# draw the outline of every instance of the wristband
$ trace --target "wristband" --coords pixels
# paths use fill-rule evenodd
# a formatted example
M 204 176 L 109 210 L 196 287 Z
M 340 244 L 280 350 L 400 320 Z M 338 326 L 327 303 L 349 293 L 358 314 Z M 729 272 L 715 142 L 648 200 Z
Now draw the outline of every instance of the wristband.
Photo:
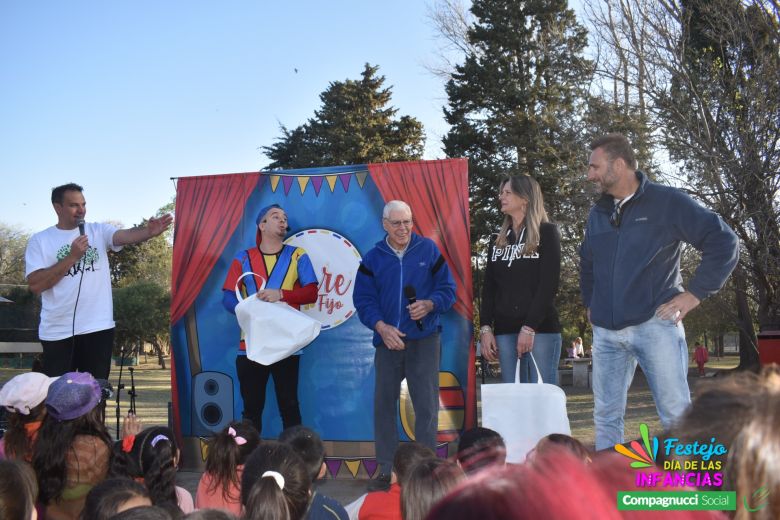
M 535 331 L 531 328 L 527 326 L 523 326 L 520 331 L 523 335 L 524 334 L 531 336 L 533 336 L 535 335 Z
M 488 325 L 483 325 L 480 329 L 480 335 L 487 333 L 492 333 L 492 328 Z

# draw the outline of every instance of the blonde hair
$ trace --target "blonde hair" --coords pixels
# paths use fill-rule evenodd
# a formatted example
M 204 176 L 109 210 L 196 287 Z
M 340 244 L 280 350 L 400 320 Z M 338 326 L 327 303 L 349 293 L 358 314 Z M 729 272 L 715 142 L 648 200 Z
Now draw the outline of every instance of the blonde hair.
M 500 191 L 508 184 L 511 191 L 528 202 L 524 222 L 526 230 L 525 235 L 526 242 L 523 254 L 532 254 L 538 251 L 540 240 L 540 225 L 550 221 L 544 206 L 544 201 L 540 186 L 535 179 L 528 175 L 517 175 L 505 179 L 501 182 Z M 507 237 L 512 225 L 512 219 L 510 215 L 506 215 L 496 241 L 496 246 L 503 247 L 507 245 Z

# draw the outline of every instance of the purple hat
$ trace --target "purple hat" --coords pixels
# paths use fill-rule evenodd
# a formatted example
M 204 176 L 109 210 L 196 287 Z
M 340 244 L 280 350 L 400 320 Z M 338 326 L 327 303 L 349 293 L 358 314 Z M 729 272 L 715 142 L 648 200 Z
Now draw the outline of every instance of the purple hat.
M 52 378 L 37 372 L 30 372 L 18 375 L 9 380 L 0 390 L 0 405 L 6 407 L 9 411 L 25 415 L 29 415 L 30 411 L 43 402 L 46 398 L 49 387 L 57 378 Z
M 91 411 L 98 403 L 101 397 L 101 390 L 99 384 L 89 372 L 70 372 L 63 375 L 50 385 L 46 401 L 46 405 L 49 415 L 59 421 L 71 420 L 82 416 Z

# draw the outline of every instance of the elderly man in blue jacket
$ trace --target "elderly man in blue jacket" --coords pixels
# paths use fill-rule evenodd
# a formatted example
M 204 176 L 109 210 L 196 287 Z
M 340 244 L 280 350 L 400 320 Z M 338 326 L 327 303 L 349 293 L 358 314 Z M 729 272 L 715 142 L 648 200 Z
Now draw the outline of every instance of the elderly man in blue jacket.
M 368 485 L 370 489 L 389 489 L 392 460 L 399 441 L 396 419 L 396 412 L 402 379 L 406 378 L 415 413 L 415 440 L 435 450 L 438 413 L 438 377 L 440 354 L 439 315 L 449 309 L 455 301 L 455 284 L 446 262 L 434 242 L 412 232 L 413 223 L 411 209 L 405 202 L 395 200 L 387 203 L 383 211 L 383 226 L 387 234 L 364 256 L 358 271 L 353 297 L 360 321 L 374 332 L 375 360 L 374 430 L 376 455 L 380 468 L 379 476 Z
M 691 400 L 687 381 L 688 353 L 682 319 L 705 298 L 714 294 L 721 288 L 736 265 L 739 252 L 737 237 L 718 215 L 702 206 L 678 189 L 652 183 L 637 167 L 637 162 L 629 141 L 622 134 L 609 134 L 593 141 L 587 179 L 598 185 L 603 195 L 590 211 L 584 240 L 580 250 L 582 299 L 593 327 L 593 382 L 596 449 L 606 449 L 623 442 L 625 409 L 628 390 L 638 362 L 647 378 L 663 427 L 667 428 L 685 411 Z M 701 252 L 701 262 L 684 289 L 680 272 L 680 259 L 683 241 Z

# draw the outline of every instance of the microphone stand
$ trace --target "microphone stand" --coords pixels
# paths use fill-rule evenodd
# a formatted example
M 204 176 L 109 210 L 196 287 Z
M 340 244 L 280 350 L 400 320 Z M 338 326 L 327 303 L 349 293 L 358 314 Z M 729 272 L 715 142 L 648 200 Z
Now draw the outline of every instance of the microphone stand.
M 126 349 L 122 348 L 120 358 L 120 370 L 118 382 L 117 387 L 115 403 L 116 403 L 115 411 L 116 415 L 116 439 L 119 440 L 120 438 L 120 425 L 121 419 L 120 406 L 120 402 L 121 390 L 126 386 L 122 382 L 122 378 L 123 368 L 126 356 L 125 355 L 125 350 Z
M 134 353 L 137 355 L 138 347 L 131 347 L 128 352 L 123 348 L 121 352 L 121 361 L 119 379 L 117 386 L 116 405 L 116 437 L 119 441 L 121 420 L 120 403 L 120 399 L 121 389 L 126 388 L 126 385 L 121 382 L 122 381 L 123 367 L 126 359 L 130 359 Z M 137 393 L 134 381 L 134 367 L 130 366 L 128 368 L 131 381 L 130 388 L 127 393 L 130 400 L 129 413 L 136 414 L 136 399 Z
M 136 415 L 136 390 L 134 382 L 134 369 L 131 365 L 128 369 L 130 373 L 131 385 L 129 392 L 128 390 L 128 395 L 130 398 L 130 402 L 129 413 Z

